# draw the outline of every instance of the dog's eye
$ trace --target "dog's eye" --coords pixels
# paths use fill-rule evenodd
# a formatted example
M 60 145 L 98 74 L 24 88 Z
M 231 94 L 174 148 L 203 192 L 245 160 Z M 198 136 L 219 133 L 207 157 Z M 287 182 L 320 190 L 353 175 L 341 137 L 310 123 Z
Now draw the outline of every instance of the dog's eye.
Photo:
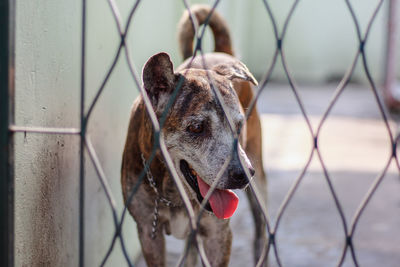
M 192 124 L 188 126 L 187 130 L 192 133 L 199 134 L 203 132 L 204 131 L 204 127 L 203 123 L 200 123 L 196 124 Z

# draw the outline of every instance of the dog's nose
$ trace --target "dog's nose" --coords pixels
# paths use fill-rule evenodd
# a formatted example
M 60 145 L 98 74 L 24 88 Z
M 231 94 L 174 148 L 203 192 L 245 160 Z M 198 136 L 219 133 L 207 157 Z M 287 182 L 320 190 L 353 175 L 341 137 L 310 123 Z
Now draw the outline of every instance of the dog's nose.
M 241 181 L 248 182 L 248 180 L 246 176 L 245 172 L 238 168 L 239 169 L 231 170 L 229 172 L 229 176 L 232 178 L 236 181 Z
M 244 171 L 240 168 L 236 168 L 228 171 L 228 174 L 230 178 L 229 188 L 232 189 L 241 189 L 245 187 L 249 182 L 249 180 L 246 175 Z

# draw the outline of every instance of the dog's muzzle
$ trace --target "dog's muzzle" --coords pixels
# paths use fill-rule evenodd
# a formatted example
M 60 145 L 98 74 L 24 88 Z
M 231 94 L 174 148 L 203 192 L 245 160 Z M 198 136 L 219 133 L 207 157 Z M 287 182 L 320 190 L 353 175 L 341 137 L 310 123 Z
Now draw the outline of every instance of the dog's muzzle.
M 215 188 L 212 192 L 205 207 L 205 209 L 214 213 L 217 218 L 222 219 L 228 219 L 233 215 L 237 208 L 239 200 L 237 196 L 232 190 L 228 189 L 221 189 Z M 180 166 L 181 170 L 185 178 L 188 183 L 196 193 L 198 201 L 201 203 L 212 187 L 204 181 L 190 166 L 185 160 L 180 160 Z

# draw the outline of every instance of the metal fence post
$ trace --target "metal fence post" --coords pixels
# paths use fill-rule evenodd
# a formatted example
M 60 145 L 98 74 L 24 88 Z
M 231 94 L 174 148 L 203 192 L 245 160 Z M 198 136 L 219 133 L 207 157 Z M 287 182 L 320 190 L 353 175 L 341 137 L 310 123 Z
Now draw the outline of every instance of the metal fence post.
M 85 103 L 85 65 L 86 31 L 86 0 L 83 0 L 82 2 L 81 41 L 81 72 L 80 105 L 80 163 L 79 186 L 79 266 L 83 267 L 85 263 L 85 246 L 85 218 L 84 220 L 85 212 L 85 152 L 84 154 L 85 146 L 84 142 L 86 133 Z
M 13 103 L 14 101 L 14 12 L 14 1 L 10 0 L 0 0 L 0 199 L 0 261 L 2 266 L 14 266 L 14 186 L 13 163 L 13 141 L 11 132 L 9 130 L 9 125 L 13 123 L 14 117 Z
M 400 102 L 397 95 L 396 98 L 397 83 L 397 79 L 396 75 L 397 71 L 397 49 L 398 23 L 397 12 L 398 14 L 398 0 L 390 0 L 388 5 L 387 16 L 387 30 L 386 49 L 385 56 L 386 56 L 383 92 L 387 106 L 392 109 L 400 108 Z

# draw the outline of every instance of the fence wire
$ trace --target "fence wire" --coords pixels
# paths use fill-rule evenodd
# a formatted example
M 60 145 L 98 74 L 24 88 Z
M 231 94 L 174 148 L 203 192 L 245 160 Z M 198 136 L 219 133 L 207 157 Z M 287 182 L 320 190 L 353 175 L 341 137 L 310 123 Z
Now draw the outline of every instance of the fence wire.
M 271 253 L 274 253 L 278 266 L 282 266 L 276 237 L 282 217 L 298 187 L 301 183 L 314 157 L 320 162 L 323 172 L 343 227 L 343 249 L 336 265 L 342 266 L 346 255 L 350 252 L 352 260 L 356 266 L 360 266 L 353 242 L 354 232 L 366 207 L 385 176 L 393 160 L 400 172 L 400 166 L 396 152 L 399 135 L 394 136 L 389 125 L 387 113 L 379 97 L 376 84 L 371 75 L 366 55 L 365 48 L 371 28 L 379 11 L 382 7 L 383 0 L 377 1 L 375 9 L 369 20 L 365 32 L 362 32 L 360 24 L 350 0 L 344 0 L 353 21 L 358 41 L 358 49 L 348 70 L 340 82 L 316 128 L 312 126 L 295 82 L 288 67 L 284 46 L 287 30 L 294 13 L 298 7 L 300 0 L 294 1 L 284 21 L 282 28 L 279 32 L 277 22 L 268 0 L 263 0 L 266 12 L 273 27 L 276 47 L 271 61 L 261 81 L 256 89 L 256 94 L 246 112 L 246 119 L 251 114 L 260 95 L 270 82 L 273 71 L 276 67 L 278 59 L 281 60 L 286 77 L 307 126 L 314 145 L 309 153 L 307 162 L 287 193 L 279 209 L 274 223 L 268 216 L 263 198 L 254 184 L 250 183 L 251 190 L 255 197 L 266 222 L 268 241 L 264 244 L 262 255 L 255 266 L 260 266 L 267 261 Z M 101 267 L 106 264 L 117 242 L 119 242 L 128 266 L 134 266 L 127 250 L 122 230 L 126 217 L 127 207 L 134 197 L 145 178 L 146 172 L 156 155 L 157 151 L 161 152 L 171 177 L 174 181 L 185 206 L 190 222 L 191 234 L 186 243 L 185 249 L 176 266 L 182 266 L 186 258 L 190 246 L 193 240 L 204 266 L 211 266 L 204 250 L 203 241 L 198 233 L 199 223 L 203 212 L 196 216 L 192 205 L 174 166 L 170 155 L 165 144 L 162 130 L 167 118 L 168 111 L 172 106 L 183 83 L 183 78 L 181 77 L 169 100 L 160 120 L 158 120 L 147 93 L 143 87 L 131 56 L 130 47 L 127 36 L 132 23 L 132 19 L 142 1 L 136 0 L 131 7 L 127 21 L 123 23 L 116 0 L 107 0 L 115 22 L 116 28 L 120 37 L 120 42 L 112 62 L 86 113 L 85 110 L 85 71 L 86 31 L 86 0 L 82 0 L 81 88 L 81 125 L 80 129 L 70 128 L 51 128 L 10 125 L 8 130 L 12 133 L 22 132 L 27 133 L 75 135 L 80 137 L 80 198 L 79 265 L 84 266 L 85 225 L 84 220 L 84 198 L 85 192 L 84 151 L 86 151 L 96 171 L 97 176 L 106 196 L 112 215 L 115 230 L 113 238 L 106 253 L 102 258 Z M 367 78 L 369 86 L 374 96 L 389 138 L 392 153 L 388 156 L 386 165 L 379 175 L 375 179 L 355 213 L 350 223 L 346 219 L 342 205 L 333 186 L 331 177 L 322 157 L 318 141 L 321 129 L 335 104 L 345 89 L 353 74 L 356 64 L 361 59 L 364 72 Z M 154 141 L 150 156 L 146 159 L 146 163 L 130 193 L 126 200 L 122 214 L 118 216 L 116 203 L 105 173 L 101 165 L 89 135 L 86 131 L 94 108 L 102 94 L 107 83 L 115 68 L 117 62 L 124 59 L 127 63 L 132 79 L 142 97 L 154 130 Z M 217 100 L 231 128 L 233 149 L 230 157 L 226 160 L 215 181 L 201 204 L 204 207 L 233 156 L 238 153 L 237 148 L 241 129 L 236 133 L 230 114 L 226 110 L 222 96 L 215 86 L 211 76 L 207 77 Z M 198 27 L 196 18 L 191 11 L 190 6 L 187 0 L 182 0 L 195 30 L 195 49 L 190 66 L 195 56 L 199 54 L 202 58 L 202 66 L 207 69 L 202 45 L 205 28 Z M 215 0 L 205 23 L 207 25 L 212 14 L 219 4 L 221 0 Z M 241 164 L 249 181 L 251 176 L 248 170 Z

